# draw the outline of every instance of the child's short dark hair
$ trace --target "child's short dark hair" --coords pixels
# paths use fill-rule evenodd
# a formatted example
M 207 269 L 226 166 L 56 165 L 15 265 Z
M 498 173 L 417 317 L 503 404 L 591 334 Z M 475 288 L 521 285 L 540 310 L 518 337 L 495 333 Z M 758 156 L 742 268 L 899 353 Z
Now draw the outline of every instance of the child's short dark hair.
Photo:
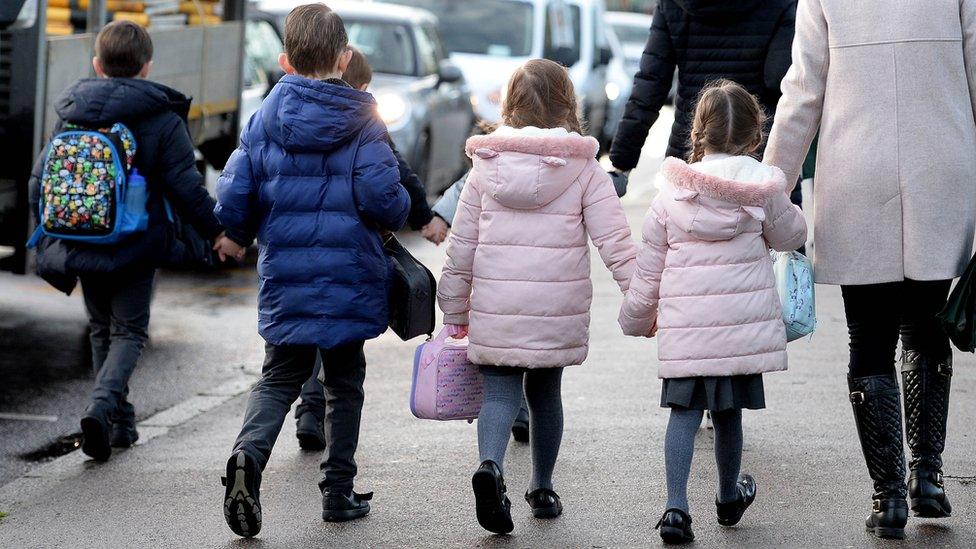
M 103 71 L 107 76 L 128 78 L 137 76 L 145 64 L 152 60 L 153 52 L 153 44 L 148 32 L 142 27 L 131 21 L 122 20 L 112 22 L 103 27 L 97 36 L 95 44 L 95 54 L 99 61 Z
M 348 37 L 342 19 L 326 5 L 319 3 L 300 5 L 291 11 L 285 20 L 284 46 L 289 62 L 299 74 L 309 76 L 326 74 L 333 71 L 340 56 L 347 47 Z
M 353 87 L 358 89 L 372 81 L 373 73 L 368 60 L 364 54 L 358 49 L 354 47 L 349 47 L 353 54 L 346 70 L 343 74 L 343 80 Z

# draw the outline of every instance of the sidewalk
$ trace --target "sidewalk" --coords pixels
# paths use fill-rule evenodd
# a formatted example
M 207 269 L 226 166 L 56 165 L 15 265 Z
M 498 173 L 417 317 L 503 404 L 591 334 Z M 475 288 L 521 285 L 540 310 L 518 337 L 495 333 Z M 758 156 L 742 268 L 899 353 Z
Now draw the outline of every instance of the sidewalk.
M 376 492 L 370 517 L 354 523 L 331 525 L 320 521 L 320 499 L 316 486 L 319 455 L 299 452 L 289 417 L 263 479 L 264 527 L 258 540 L 241 541 L 224 525 L 219 478 L 242 417 L 246 395 L 238 395 L 134 449 L 118 453 L 106 464 L 84 461 L 79 451 L 0 488 L 0 510 L 10 515 L 0 521 L 0 547 L 405 547 L 438 546 L 588 547 L 661 545 L 653 527 L 664 507 L 663 438 L 668 413 L 658 407 L 660 386 L 654 370 L 655 342 L 621 337 L 615 321 L 620 298 L 608 272 L 594 263 L 595 293 L 590 356 L 585 366 L 568 369 L 564 384 L 566 431 L 554 483 L 567 509 L 561 518 L 548 522 L 533 520 L 520 496 L 528 480 L 530 456 L 527 446 L 511 445 L 506 470 L 516 527 L 511 537 L 490 537 L 475 521 L 469 478 L 477 463 L 475 427 L 462 422 L 438 423 L 413 419 L 407 405 L 413 349 L 417 342 L 402 343 L 389 334 L 367 345 L 368 372 L 357 490 Z M 819 287 L 820 328 L 812 339 L 791 344 L 791 371 L 765 376 L 768 410 L 746 413 L 744 469 L 756 475 L 759 497 L 738 528 L 723 530 L 714 521 L 715 478 L 711 431 L 700 430 L 689 493 L 699 546 L 884 546 L 863 531 L 862 521 L 869 508 L 871 488 L 856 439 L 846 392 L 846 337 L 839 292 L 834 287 Z M 976 416 L 976 359 L 957 353 L 946 461 L 946 484 L 956 512 L 953 518 L 939 521 L 911 519 L 906 543 L 967 548 L 976 545 L 976 461 L 976 437 L 968 427 Z M 439 268 L 444 252 L 410 237 L 406 241 L 428 265 Z M 631 206 L 627 213 L 636 228 L 644 208 Z

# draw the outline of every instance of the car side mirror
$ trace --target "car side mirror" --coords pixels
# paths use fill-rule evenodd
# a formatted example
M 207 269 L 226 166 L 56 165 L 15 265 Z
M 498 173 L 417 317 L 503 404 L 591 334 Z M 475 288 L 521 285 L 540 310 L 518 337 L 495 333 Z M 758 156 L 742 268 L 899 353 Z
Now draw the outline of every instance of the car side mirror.
M 460 81 L 463 77 L 462 71 L 455 65 L 447 60 L 445 60 L 440 63 L 438 74 L 438 85 L 445 83 L 454 83 Z
M 612 50 L 606 46 L 601 46 L 598 51 L 598 57 L 595 62 L 594 66 L 604 66 L 609 65 L 612 59 L 613 55 Z

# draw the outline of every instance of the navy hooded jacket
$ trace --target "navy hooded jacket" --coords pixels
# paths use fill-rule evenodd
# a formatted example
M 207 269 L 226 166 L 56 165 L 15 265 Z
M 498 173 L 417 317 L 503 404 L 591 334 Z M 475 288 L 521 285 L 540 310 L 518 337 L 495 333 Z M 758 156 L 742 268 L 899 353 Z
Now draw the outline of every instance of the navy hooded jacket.
M 245 246 L 256 237 L 259 245 L 259 333 L 267 342 L 277 345 L 314 345 L 325 348 L 376 337 L 386 330 L 388 319 L 388 291 L 393 265 L 384 253 L 380 230 L 396 231 L 404 225 L 410 206 L 409 196 L 400 184 L 397 162 L 387 142 L 386 130 L 375 114 L 375 101 L 370 94 L 337 84 L 287 75 L 277 84 L 242 132 L 240 146 L 231 156 L 217 184 L 218 203 L 214 211 L 230 238 Z
M 196 166 L 193 145 L 185 123 L 191 101 L 180 92 L 158 83 L 141 79 L 119 78 L 86 78 L 78 81 L 64 91 L 55 104 L 59 120 L 55 133 L 67 123 L 93 128 L 107 127 L 117 122 L 123 123 L 133 132 L 137 146 L 134 165 L 146 179 L 149 190 L 148 202 L 149 226 L 147 230 L 133 235 L 116 244 L 92 244 L 45 237 L 39 240 L 36 267 L 38 274 L 60 290 L 70 293 L 79 275 L 118 275 L 130 272 L 140 272 L 163 265 L 175 265 L 188 255 L 187 243 L 178 238 L 165 212 L 163 198 L 167 199 L 183 221 L 188 222 L 204 239 L 211 240 L 222 231 L 213 212 L 215 202 L 203 185 L 203 177 Z M 29 186 L 33 213 L 38 222 L 39 181 L 47 150 L 37 159 Z M 191 243 L 210 251 L 207 242 Z

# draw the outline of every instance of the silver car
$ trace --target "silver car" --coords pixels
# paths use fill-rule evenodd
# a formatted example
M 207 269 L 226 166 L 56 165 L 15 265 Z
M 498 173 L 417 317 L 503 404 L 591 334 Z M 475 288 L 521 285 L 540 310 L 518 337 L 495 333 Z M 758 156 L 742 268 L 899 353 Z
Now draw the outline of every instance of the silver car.
M 379 114 L 386 124 L 397 148 L 425 184 L 431 197 L 445 189 L 467 169 L 468 165 L 463 151 L 466 138 L 471 134 L 475 124 L 470 92 L 460 70 L 448 60 L 436 27 L 437 19 L 428 11 L 390 4 L 329 1 L 329 6 L 339 14 L 345 23 L 350 43 L 366 54 L 375 75 L 369 90 L 377 100 Z M 265 0 L 249 18 L 253 22 L 261 21 L 274 24 L 280 37 L 284 28 L 284 20 L 291 9 L 308 0 Z M 259 48 L 248 48 L 249 52 Z

